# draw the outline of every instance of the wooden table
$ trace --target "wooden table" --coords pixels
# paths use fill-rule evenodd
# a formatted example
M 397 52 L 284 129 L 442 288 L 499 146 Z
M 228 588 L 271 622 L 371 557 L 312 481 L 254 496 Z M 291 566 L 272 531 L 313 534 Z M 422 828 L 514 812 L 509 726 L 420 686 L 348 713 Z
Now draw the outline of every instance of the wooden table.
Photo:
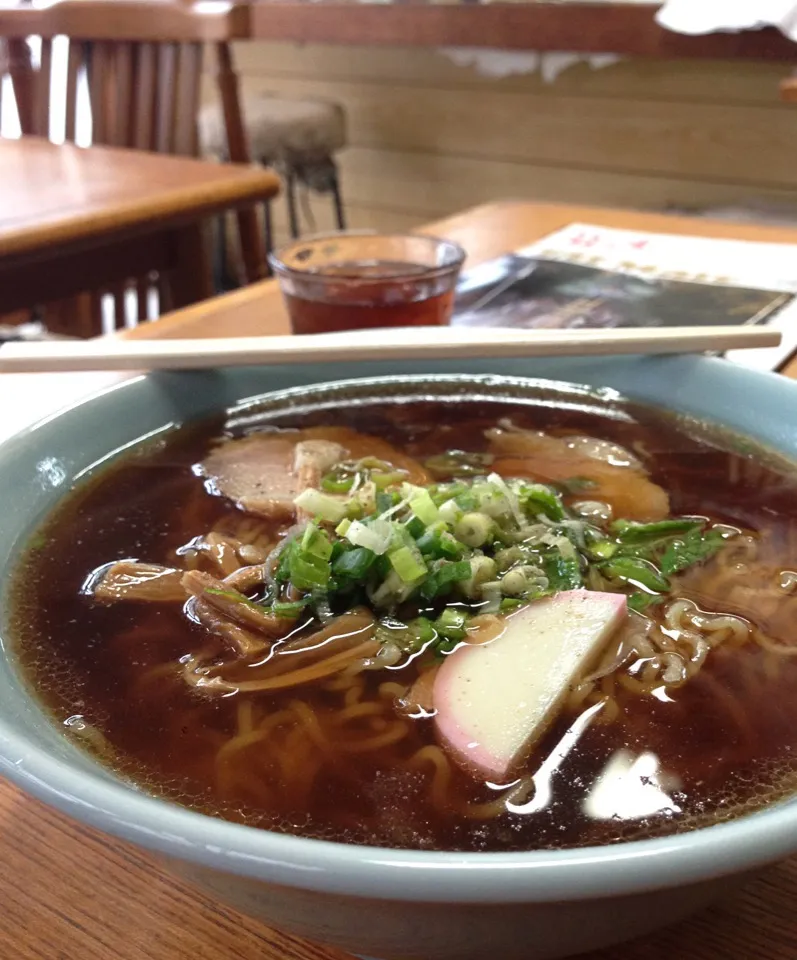
M 460 243 L 468 252 L 466 268 L 531 243 L 576 221 L 627 229 L 720 238 L 756 240 L 763 242 L 797 243 L 797 229 L 751 225 L 676 216 L 559 204 L 537 204 L 530 202 L 504 201 L 478 207 L 422 228 L 423 232 L 448 236 Z M 283 301 L 275 281 L 268 280 L 167 315 L 155 323 L 133 329 L 123 335 L 134 338 L 168 338 L 259 335 L 290 333 L 290 325 Z M 797 356 L 783 370 L 797 379 Z
M 273 173 L 251 166 L 208 163 L 194 159 L 103 147 L 80 148 L 70 144 L 58 146 L 40 138 L 26 137 L 19 140 L 0 140 L 0 315 L 156 271 L 169 275 L 174 306 L 182 306 L 213 295 L 201 227 L 205 219 L 229 209 L 236 209 L 268 199 L 278 193 L 279 181 Z
M 163 873 L 154 856 L 70 821 L 0 782 L 0 958 L 18 960 L 346 960 L 345 954 L 278 933 L 208 898 L 194 888 Z M 742 893 L 679 925 L 633 943 L 589 955 L 586 960 L 793 960 L 797 957 L 797 857 L 754 879 Z M 574 207 L 541 206 L 525 203 L 503 203 L 482 207 L 427 227 L 429 232 L 452 237 L 469 249 L 471 265 L 533 240 L 576 219 L 611 226 L 744 239 L 797 243 L 797 231 Z M 286 332 L 287 323 L 275 283 L 266 282 L 185 310 L 124 334 L 128 337 L 237 335 Z M 74 386 L 78 375 L 58 375 Z M 27 382 L 56 384 L 57 377 Z

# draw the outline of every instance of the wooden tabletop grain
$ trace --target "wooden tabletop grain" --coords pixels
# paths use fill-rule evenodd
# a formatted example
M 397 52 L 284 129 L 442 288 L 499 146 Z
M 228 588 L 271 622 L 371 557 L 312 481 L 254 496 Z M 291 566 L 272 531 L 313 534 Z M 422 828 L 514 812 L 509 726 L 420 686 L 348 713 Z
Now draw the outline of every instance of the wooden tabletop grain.
M 199 890 L 167 874 L 152 855 L 78 825 L 27 797 L 8 784 L 0 783 L 0 959 L 17 960 L 347 960 L 343 953 L 279 933 L 202 894 Z M 797 957 L 797 857 L 754 878 L 741 893 L 692 918 L 644 939 L 587 956 L 588 960 L 793 960 Z M 665 232 L 797 243 L 797 231 L 717 223 L 586 208 L 541 206 L 525 203 L 502 203 L 480 208 L 427 227 L 428 232 L 450 236 L 469 249 L 471 265 L 533 240 L 575 220 Z M 132 332 L 130 336 L 207 336 L 286 332 L 287 322 L 276 285 L 267 282 L 180 312 Z
M 154 223 L 178 223 L 182 217 L 194 218 L 266 199 L 278 192 L 280 182 L 272 172 L 249 165 L 217 164 L 188 158 L 97 146 L 86 149 L 69 144 L 57 145 L 36 137 L 25 137 L 18 140 L 0 139 L 0 255 L 20 254 L 54 244 L 71 243 L 87 237 L 133 231 L 138 227 L 151 232 Z

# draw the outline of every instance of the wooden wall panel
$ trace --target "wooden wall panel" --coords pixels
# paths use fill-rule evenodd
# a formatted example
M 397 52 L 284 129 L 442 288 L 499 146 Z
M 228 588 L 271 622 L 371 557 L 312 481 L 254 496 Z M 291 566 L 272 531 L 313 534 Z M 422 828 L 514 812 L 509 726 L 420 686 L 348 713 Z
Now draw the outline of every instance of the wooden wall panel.
M 404 229 L 475 203 L 509 197 L 660 209 L 694 209 L 759 201 L 797 211 L 797 109 L 777 101 L 777 84 L 787 70 L 783 65 L 734 62 L 626 61 L 596 71 L 582 63 L 568 69 L 551 85 L 535 74 L 491 80 L 470 67 L 459 67 L 436 51 L 417 48 L 328 47 L 313 45 L 249 43 L 236 45 L 235 57 L 247 97 L 270 93 L 336 99 L 346 108 L 350 146 L 340 156 L 344 196 L 351 226 Z M 310 200 L 319 230 L 332 227 L 327 198 Z M 283 203 L 276 201 L 277 237 L 285 237 Z
M 330 97 L 343 103 L 347 110 L 351 145 L 574 167 L 578 169 L 608 170 L 745 183 L 797 187 L 797 111 L 788 108 L 650 101 L 612 98 L 548 96 L 515 92 L 499 93 L 489 88 L 461 89 L 431 88 L 420 93 L 416 88 L 336 81 L 244 76 L 243 94 L 255 95 L 268 90 L 296 96 Z
M 705 61 L 627 60 L 597 70 L 585 63 L 570 66 L 553 84 L 545 83 L 538 73 L 517 75 L 499 79 L 486 78 L 471 67 L 461 67 L 439 52 L 425 48 L 329 46 L 247 42 L 234 45 L 235 60 L 242 74 L 253 76 L 311 78 L 357 81 L 369 84 L 394 83 L 417 87 L 447 87 L 488 88 L 496 92 L 518 91 L 553 96 L 615 97 L 690 102 L 743 103 L 777 106 L 779 81 L 790 71 L 783 64 L 749 63 L 734 61 Z
M 738 203 L 759 198 L 797 206 L 797 193 L 792 191 L 681 179 L 559 167 L 374 148 L 351 147 L 341 155 L 343 194 L 360 204 L 412 212 L 421 218 L 431 215 L 442 216 L 470 205 L 502 198 L 510 198 L 657 209 L 689 209 Z

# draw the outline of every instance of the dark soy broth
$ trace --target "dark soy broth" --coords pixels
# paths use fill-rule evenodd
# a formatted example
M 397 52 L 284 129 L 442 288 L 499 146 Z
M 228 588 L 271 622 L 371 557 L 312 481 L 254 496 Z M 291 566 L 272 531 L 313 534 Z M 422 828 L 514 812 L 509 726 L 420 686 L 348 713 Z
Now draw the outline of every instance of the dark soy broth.
M 430 767 L 410 760 L 435 740 L 430 718 L 405 719 L 402 737 L 391 740 L 394 718 L 360 732 L 351 708 L 381 710 L 383 673 L 365 672 L 355 697 L 330 682 L 251 696 L 210 697 L 182 682 L 179 661 L 207 645 L 207 636 L 173 604 L 99 604 L 80 592 L 90 571 L 115 559 L 133 558 L 169 564 L 179 546 L 227 521 L 239 522 L 242 514 L 226 500 L 206 495 L 202 480 L 192 470 L 224 427 L 218 420 L 180 431 L 127 457 L 75 492 L 43 531 L 17 575 L 11 635 L 25 675 L 59 724 L 71 720 L 64 732 L 95 731 L 90 743 L 115 770 L 156 794 L 204 812 L 251 825 L 311 837 L 406 848 L 502 851 L 580 846 L 667 834 L 728 819 L 787 795 L 795 786 L 793 752 L 797 742 L 797 658 L 781 651 L 797 652 L 794 628 L 797 605 L 788 573 L 795 568 L 795 477 L 761 465 L 754 452 L 732 453 L 648 409 L 617 403 L 611 417 L 553 406 L 465 400 L 344 406 L 313 417 L 312 424 L 341 423 L 391 442 L 418 458 L 454 448 L 483 449 L 483 431 L 508 416 L 519 426 L 561 435 L 575 433 L 618 442 L 644 460 L 652 480 L 669 491 L 672 514 L 698 514 L 754 532 L 755 548 L 721 571 L 716 557 L 676 578 L 677 596 L 748 620 L 766 637 L 766 644 L 730 643 L 713 651 L 695 679 L 663 696 L 637 696 L 620 684 L 614 692 L 620 711 L 613 723 L 588 723 L 557 762 L 548 759 L 579 715 L 562 715 L 534 750 L 526 770 L 536 778 L 533 796 L 494 816 L 479 810 L 495 798 L 495 789 L 452 766 L 443 785 Z M 338 323 L 335 305 L 306 303 L 308 322 L 329 329 Z M 414 305 L 377 306 L 405 322 Z M 345 710 L 355 731 L 344 743 L 337 732 Z M 390 677 L 398 686 L 412 681 L 412 665 Z M 366 751 L 367 740 L 384 735 L 383 748 Z M 435 790 L 447 791 L 444 806 L 434 803 Z M 297 718 L 311 710 L 304 733 Z M 300 418 L 285 416 L 284 425 L 302 425 Z
M 425 277 L 429 272 L 429 267 L 405 262 L 361 262 L 351 261 L 328 265 L 308 271 L 308 278 L 295 281 L 300 292 L 285 295 L 294 332 L 303 334 L 383 327 L 441 325 L 447 323 L 452 310 L 454 290 L 438 292 L 439 282 Z M 334 278 L 322 286 L 312 281 L 318 277 Z M 337 285 L 333 279 L 341 278 Z

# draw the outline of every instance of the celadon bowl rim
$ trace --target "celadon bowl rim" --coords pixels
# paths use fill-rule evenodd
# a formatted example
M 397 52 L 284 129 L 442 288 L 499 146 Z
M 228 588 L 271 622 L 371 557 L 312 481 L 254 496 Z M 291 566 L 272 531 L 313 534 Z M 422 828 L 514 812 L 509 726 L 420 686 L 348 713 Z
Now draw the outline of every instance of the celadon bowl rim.
M 573 849 L 506 853 L 466 853 L 392 849 L 346 844 L 275 833 L 222 820 L 146 795 L 100 773 L 94 774 L 48 754 L 7 721 L 0 702 L 0 773 L 27 791 L 78 820 L 155 851 L 223 871 L 286 886 L 332 894 L 410 902 L 473 903 L 548 902 L 612 897 L 681 885 L 746 871 L 797 852 L 797 800 L 790 799 L 732 821 L 660 838 Z M 671 390 L 681 390 L 669 409 L 691 410 L 696 406 L 717 411 L 717 422 L 727 423 L 720 413 L 736 400 L 712 398 L 711 390 L 729 388 L 745 400 L 735 420 L 748 424 L 752 437 L 767 434 L 768 445 L 789 453 L 797 462 L 797 439 L 778 425 L 767 433 L 766 418 L 791 406 L 797 411 L 797 385 L 781 377 L 740 369 L 720 360 L 692 357 L 627 359 L 598 362 L 608 370 L 627 370 L 643 384 L 653 372 Z M 0 478 L 5 460 L 21 443 L 45 437 L 65 415 L 103 402 L 118 390 L 132 402 L 149 378 L 139 377 L 104 391 L 32 426 L 0 446 Z M 309 383 L 340 383 L 333 366 Z M 759 424 L 756 400 L 765 407 Z

